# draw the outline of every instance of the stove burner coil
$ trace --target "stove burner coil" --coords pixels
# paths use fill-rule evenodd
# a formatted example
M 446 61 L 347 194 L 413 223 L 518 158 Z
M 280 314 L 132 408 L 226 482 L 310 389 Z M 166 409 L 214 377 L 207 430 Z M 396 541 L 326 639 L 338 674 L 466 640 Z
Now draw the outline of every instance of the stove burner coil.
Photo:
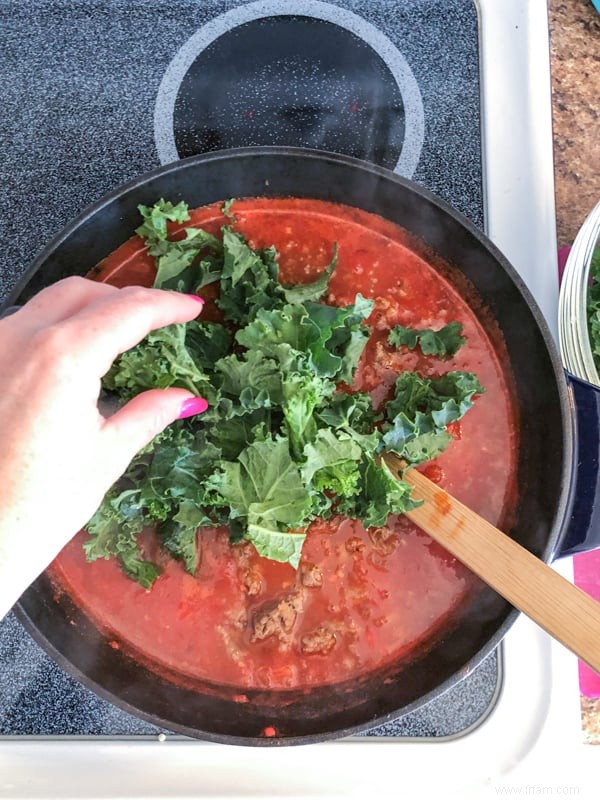
M 423 110 L 420 92 L 406 61 L 386 36 L 360 17 L 330 4 L 311 0 L 281 3 L 276 0 L 259 0 L 218 16 L 194 34 L 173 58 L 160 86 L 155 111 L 155 137 L 162 164 L 202 152 L 255 145 L 287 145 L 338 152 L 380 164 L 410 178 L 417 165 L 424 137 Z

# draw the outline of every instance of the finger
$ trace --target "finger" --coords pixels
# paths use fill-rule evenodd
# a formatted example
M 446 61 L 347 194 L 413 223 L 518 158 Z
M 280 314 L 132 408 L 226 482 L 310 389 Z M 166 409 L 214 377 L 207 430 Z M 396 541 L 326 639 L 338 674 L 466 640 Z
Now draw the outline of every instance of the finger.
M 108 297 L 118 291 L 115 287 L 78 276 L 72 276 L 56 283 L 42 290 L 25 304 L 16 314 L 14 319 L 32 324 L 37 328 L 58 323 L 78 312 L 90 303 Z
M 139 394 L 105 421 L 103 431 L 114 472 L 112 480 L 116 480 L 124 471 L 136 453 L 144 447 L 157 435 L 175 420 L 201 413 L 207 409 L 208 403 L 202 398 L 195 397 L 185 390 L 172 388 L 163 390 L 155 389 Z
M 198 297 L 181 293 L 138 287 L 127 287 L 85 307 L 79 312 L 65 321 L 61 327 L 67 341 L 71 341 L 78 351 L 86 354 L 86 361 L 92 370 L 106 372 L 116 357 L 137 344 L 152 330 L 171 324 L 191 321 L 201 312 L 203 301 Z

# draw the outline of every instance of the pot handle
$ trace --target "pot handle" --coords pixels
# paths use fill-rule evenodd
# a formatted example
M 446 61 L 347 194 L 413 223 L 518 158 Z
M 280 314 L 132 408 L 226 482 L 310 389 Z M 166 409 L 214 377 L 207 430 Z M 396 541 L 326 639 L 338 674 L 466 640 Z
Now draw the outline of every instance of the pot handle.
M 575 428 L 573 461 L 574 467 L 571 489 L 571 514 L 565 525 L 553 558 L 571 556 L 577 553 L 600 548 L 600 388 L 565 371 L 568 392 L 570 396 Z

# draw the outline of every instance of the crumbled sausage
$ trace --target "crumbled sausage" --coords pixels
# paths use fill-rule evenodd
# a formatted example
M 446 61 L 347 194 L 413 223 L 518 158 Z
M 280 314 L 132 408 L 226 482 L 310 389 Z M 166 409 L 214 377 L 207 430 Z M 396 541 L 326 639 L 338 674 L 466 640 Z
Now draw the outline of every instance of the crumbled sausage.
M 302 610 L 303 604 L 301 593 L 294 593 L 265 608 L 259 609 L 257 613 L 253 616 L 252 623 L 253 632 L 252 637 L 253 642 L 263 640 L 275 634 L 281 640 L 286 640 L 294 625 L 298 614 Z
M 336 642 L 335 634 L 325 626 L 320 626 L 311 632 L 301 637 L 301 651 L 306 654 L 315 654 L 326 655 L 332 650 Z
M 353 536 L 346 541 L 345 546 L 347 552 L 352 553 L 362 552 L 365 548 L 365 544 L 358 536 Z
M 322 586 L 323 580 L 323 576 L 321 570 L 315 565 L 310 563 L 306 563 L 301 566 L 300 575 L 302 584 L 306 587 L 310 588 L 314 588 Z
M 242 587 L 249 596 L 255 596 L 261 592 L 263 584 L 262 575 L 255 569 L 244 568 L 242 571 L 241 579 Z
M 233 627 L 239 629 L 237 630 L 242 630 L 247 627 L 248 622 L 246 609 L 242 610 L 235 610 L 227 615 L 231 622 Z
M 376 551 L 383 555 L 390 555 L 398 547 L 398 536 L 388 528 L 384 527 L 378 527 L 369 529 L 369 536 Z
M 250 566 L 253 556 L 256 552 L 253 546 L 250 542 L 241 542 L 235 544 L 231 551 L 234 558 L 240 567 L 246 567 Z

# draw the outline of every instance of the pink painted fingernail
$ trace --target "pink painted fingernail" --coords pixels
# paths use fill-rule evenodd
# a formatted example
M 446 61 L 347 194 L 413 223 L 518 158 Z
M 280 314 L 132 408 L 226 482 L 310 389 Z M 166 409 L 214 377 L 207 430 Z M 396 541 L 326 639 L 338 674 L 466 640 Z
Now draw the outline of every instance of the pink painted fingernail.
M 187 399 L 181 404 L 179 412 L 178 419 L 182 419 L 203 413 L 208 409 L 208 403 L 203 397 L 193 397 Z
M 191 299 L 192 299 L 202 304 L 205 302 L 203 298 L 195 294 L 188 294 L 187 296 Z

